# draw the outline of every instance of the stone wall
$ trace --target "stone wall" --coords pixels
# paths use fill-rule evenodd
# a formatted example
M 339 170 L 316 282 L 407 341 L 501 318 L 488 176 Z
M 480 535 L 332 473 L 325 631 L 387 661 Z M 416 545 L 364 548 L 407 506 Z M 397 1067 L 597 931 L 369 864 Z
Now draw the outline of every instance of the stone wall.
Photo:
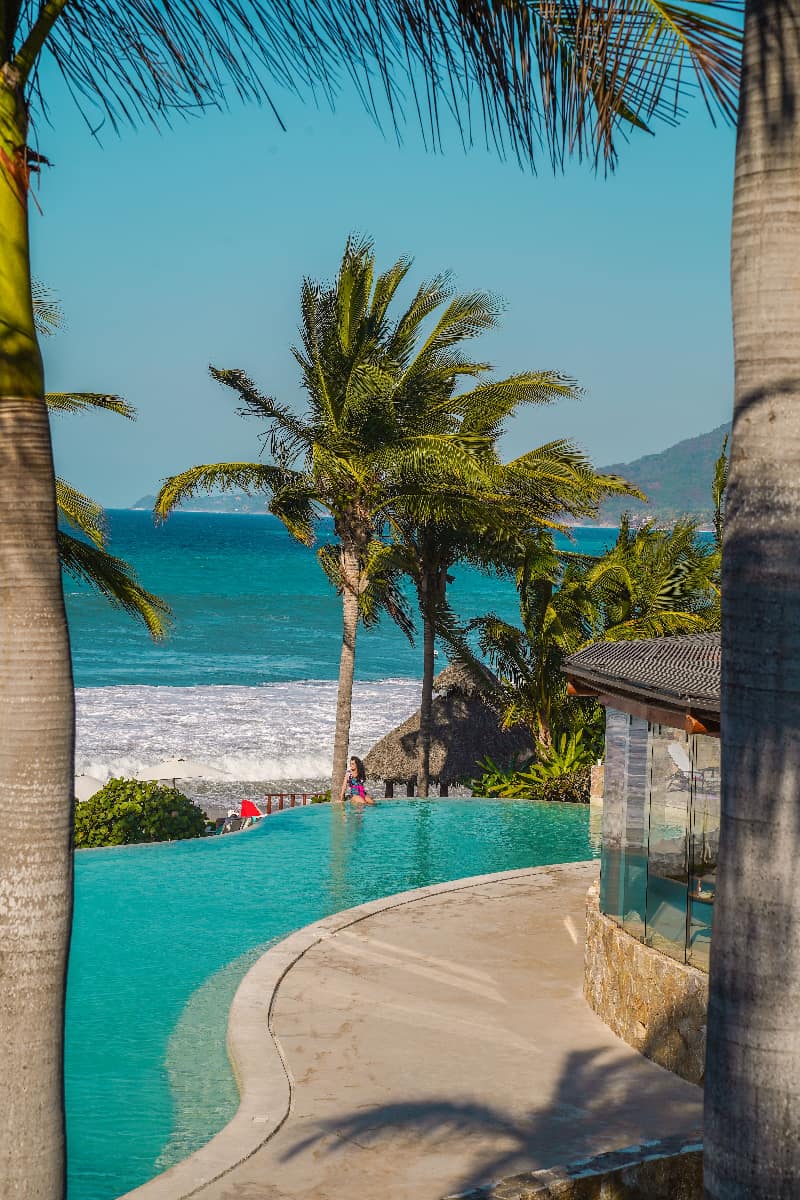
M 679 962 L 640 942 L 599 911 L 599 888 L 595 884 L 588 892 L 584 984 L 584 993 L 588 1002 L 614 1033 L 647 1057 L 693 1083 L 703 1083 L 709 979 L 705 973 Z
M 446 1200 L 703 1200 L 702 1145 L 698 1137 L 688 1139 L 670 1138 L 601 1155 L 566 1166 L 520 1174 Z

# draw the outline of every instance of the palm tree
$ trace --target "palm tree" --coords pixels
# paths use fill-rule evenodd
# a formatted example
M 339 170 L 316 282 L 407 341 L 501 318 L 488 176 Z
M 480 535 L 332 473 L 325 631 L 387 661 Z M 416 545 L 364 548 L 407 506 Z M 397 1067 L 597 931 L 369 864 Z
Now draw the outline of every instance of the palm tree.
M 335 541 L 320 550 L 321 563 L 342 597 L 343 623 L 331 789 L 335 799 L 345 773 L 348 752 L 358 615 L 374 618 L 379 579 L 383 581 L 382 604 L 407 628 L 404 604 L 394 584 L 398 570 L 376 557 L 375 548 L 390 499 L 431 491 L 431 479 L 463 484 L 465 478 L 489 482 L 481 465 L 490 444 L 485 435 L 464 428 L 458 416 L 461 401 L 432 386 L 436 370 L 452 381 L 484 368 L 458 356 L 458 343 L 493 321 L 493 302 L 483 294 L 455 295 L 443 276 L 421 285 L 407 309 L 392 320 L 389 308 L 411 265 L 402 259 L 377 278 L 372 243 L 348 239 L 335 284 L 326 288 L 306 280 L 301 291 L 301 345 L 293 349 L 310 407 L 302 418 L 264 394 L 241 371 L 212 369 L 213 376 L 233 389 L 243 401 L 244 411 L 268 422 L 264 438 L 273 462 L 203 464 L 165 480 L 156 501 L 155 514 L 163 520 L 180 502 L 202 490 L 235 488 L 266 493 L 269 511 L 280 518 L 293 536 L 308 546 L 314 543 L 319 515 L 332 518 Z M 428 323 L 422 350 L 415 353 L 422 323 Z M 529 382 L 521 375 L 514 385 L 523 393 Z
M 542 533 L 526 539 L 516 565 L 516 580 L 519 598 L 521 629 L 493 614 L 475 619 L 468 628 L 477 632 L 481 652 L 489 661 L 500 683 L 500 702 L 506 727 L 521 724 L 529 728 L 538 747 L 545 753 L 552 745 L 555 737 L 571 729 L 576 705 L 567 697 L 567 685 L 562 669 L 564 657 L 590 640 L 597 617 L 596 605 L 585 584 L 580 564 L 576 560 L 563 567 L 551 536 Z
M 610 492 L 633 494 L 635 490 L 619 477 L 597 475 L 579 449 L 564 441 L 550 442 L 503 465 L 496 446 L 507 419 L 521 402 L 545 403 L 578 394 L 572 381 L 553 372 L 528 373 L 526 391 L 521 390 L 518 376 L 481 385 L 455 400 L 464 415 L 460 428 L 488 436 L 491 443 L 491 489 L 477 481 L 471 488 L 438 486 L 426 494 L 414 494 L 395 500 L 389 517 L 394 540 L 384 553 L 414 583 L 423 629 L 423 674 L 418 741 L 417 792 L 423 797 L 428 795 L 435 649 L 435 636 L 440 632 L 460 655 L 468 654 L 447 601 L 447 587 L 453 566 L 460 561 L 487 572 L 497 571 L 510 561 L 515 567 L 533 529 L 557 528 L 561 519 L 596 513 L 600 497 Z
M 698 525 L 690 519 L 681 519 L 668 529 L 657 528 L 653 522 L 647 522 L 637 529 L 632 529 L 627 515 L 623 515 L 616 543 L 606 554 L 585 569 L 584 585 L 595 600 L 598 619 L 591 640 L 626 640 L 702 632 L 719 626 L 718 589 L 715 585 L 716 563 L 715 548 L 698 540 Z
M 718 590 L 715 584 L 716 549 L 698 541 L 696 523 L 681 519 L 670 529 L 657 529 L 649 522 L 634 532 L 625 516 L 615 545 L 600 558 L 557 552 L 548 533 L 527 539 L 515 565 L 522 629 L 492 614 L 472 621 L 470 628 L 478 631 L 480 647 L 500 679 L 505 723 L 526 724 L 545 753 L 555 736 L 575 730 L 586 719 L 586 704 L 568 697 L 562 666 L 564 657 L 596 641 L 612 641 L 695 633 L 718 627 Z

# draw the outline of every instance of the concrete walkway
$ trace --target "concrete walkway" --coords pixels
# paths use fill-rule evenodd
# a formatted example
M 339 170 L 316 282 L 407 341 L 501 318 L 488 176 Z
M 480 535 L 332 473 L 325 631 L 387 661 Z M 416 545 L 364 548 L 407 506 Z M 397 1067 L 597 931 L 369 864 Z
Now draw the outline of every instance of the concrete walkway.
M 658 1068 L 615 1038 L 587 1006 L 581 994 L 584 896 L 597 871 L 594 863 L 547 868 L 430 896 L 371 915 L 312 946 L 283 976 L 273 1002 L 270 1023 L 289 1075 L 292 1091 L 289 1117 L 261 1148 L 218 1180 L 191 1193 L 206 1200 L 432 1200 L 523 1170 L 548 1166 L 657 1137 L 691 1132 L 701 1126 L 701 1090 Z

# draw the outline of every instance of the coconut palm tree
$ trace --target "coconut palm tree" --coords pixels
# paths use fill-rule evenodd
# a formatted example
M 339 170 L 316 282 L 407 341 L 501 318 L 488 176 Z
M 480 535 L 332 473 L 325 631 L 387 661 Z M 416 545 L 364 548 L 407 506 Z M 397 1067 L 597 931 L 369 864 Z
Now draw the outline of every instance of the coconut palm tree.
M 521 724 L 529 728 L 537 745 L 545 752 L 552 746 L 554 737 L 571 728 L 574 706 L 568 699 L 566 680 L 562 672 L 563 658 L 590 639 L 597 614 L 594 602 L 585 585 L 579 564 L 571 563 L 563 567 L 550 534 L 542 533 L 526 538 L 518 555 L 515 574 L 519 598 L 521 629 L 492 614 L 470 621 L 469 629 L 477 631 L 480 651 L 489 661 L 500 683 L 499 699 L 506 727 Z
M 531 373 L 529 391 L 523 395 L 514 378 L 483 385 L 457 398 L 458 408 L 464 413 L 461 428 L 481 433 L 492 441 L 491 488 L 437 485 L 431 492 L 395 498 L 389 510 L 392 541 L 382 554 L 413 581 L 423 628 L 423 672 L 418 749 L 417 791 L 420 796 L 428 795 L 435 647 L 437 631 L 463 657 L 468 654 L 447 601 L 447 588 L 453 566 L 460 561 L 487 572 L 502 570 L 510 562 L 514 570 L 530 541 L 532 531 L 560 527 L 561 520 L 595 514 L 600 498 L 610 493 L 638 494 L 620 477 L 598 475 L 578 448 L 563 440 L 546 444 L 503 465 L 497 447 L 506 420 L 523 401 L 543 403 L 578 394 L 572 381 L 553 372 Z
M 718 626 L 718 590 L 715 584 L 715 548 L 698 541 L 696 523 L 681 520 L 671 529 L 656 529 L 651 522 L 634 531 L 624 516 L 617 540 L 608 552 L 597 559 L 572 553 L 558 554 L 549 533 L 527 538 L 516 560 L 516 574 L 522 628 L 512 625 L 493 613 L 469 623 L 478 633 L 480 648 L 500 679 L 504 718 L 507 724 L 526 724 L 545 753 L 556 735 L 572 732 L 585 721 L 587 704 L 569 698 L 562 668 L 564 657 L 598 640 L 615 641 L 701 632 Z
M 301 343 L 294 349 L 309 407 L 301 417 L 262 393 L 241 371 L 212 368 L 213 377 L 232 388 L 243 402 L 243 412 L 268 422 L 263 438 L 272 462 L 203 464 L 166 479 L 155 502 L 156 515 L 163 520 L 179 503 L 202 490 L 239 488 L 266 494 L 269 511 L 280 518 L 294 537 L 310 546 L 316 539 L 319 516 L 325 515 L 333 521 L 334 542 L 321 547 L 320 562 L 342 597 L 343 627 L 332 773 L 332 796 L 337 796 L 347 765 L 358 616 L 375 619 L 378 580 L 383 581 L 382 604 L 407 627 L 404 605 L 394 585 L 398 570 L 374 553 L 390 502 L 446 485 L 479 487 L 490 483 L 483 461 L 490 462 L 490 438 L 467 427 L 460 415 L 466 402 L 454 393 L 457 381 L 486 369 L 460 354 L 459 343 L 493 324 L 497 302 L 480 292 L 457 296 L 444 275 L 420 286 L 408 307 L 392 318 L 391 304 L 411 265 L 402 259 L 381 275 L 375 275 L 375 255 L 371 242 L 348 240 L 335 283 L 327 288 L 306 280 L 301 291 Z M 522 374 L 512 384 L 520 399 L 542 384 Z
M 584 584 L 595 600 L 597 620 L 590 640 L 626 640 L 703 632 L 719 626 L 718 589 L 715 585 L 716 563 L 715 546 L 699 541 L 697 522 L 682 518 L 670 529 L 659 529 L 651 521 L 634 530 L 627 515 L 623 515 L 617 540 L 608 552 L 585 569 Z

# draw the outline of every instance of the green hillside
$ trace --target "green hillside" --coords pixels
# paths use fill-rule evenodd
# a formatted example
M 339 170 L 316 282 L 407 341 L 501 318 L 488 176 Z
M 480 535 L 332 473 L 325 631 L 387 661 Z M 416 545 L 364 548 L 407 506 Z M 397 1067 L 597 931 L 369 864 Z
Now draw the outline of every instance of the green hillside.
M 604 472 L 622 475 L 647 495 L 649 503 L 614 496 L 602 505 L 597 524 L 617 526 L 622 512 L 629 511 L 636 519 L 654 519 L 660 522 L 673 520 L 681 515 L 689 515 L 706 524 L 712 520 L 712 507 L 710 493 L 714 464 L 720 453 L 724 436 L 730 431 L 730 424 L 724 424 L 707 433 L 681 441 L 662 452 L 645 456 L 628 463 L 615 463 L 600 468 Z

